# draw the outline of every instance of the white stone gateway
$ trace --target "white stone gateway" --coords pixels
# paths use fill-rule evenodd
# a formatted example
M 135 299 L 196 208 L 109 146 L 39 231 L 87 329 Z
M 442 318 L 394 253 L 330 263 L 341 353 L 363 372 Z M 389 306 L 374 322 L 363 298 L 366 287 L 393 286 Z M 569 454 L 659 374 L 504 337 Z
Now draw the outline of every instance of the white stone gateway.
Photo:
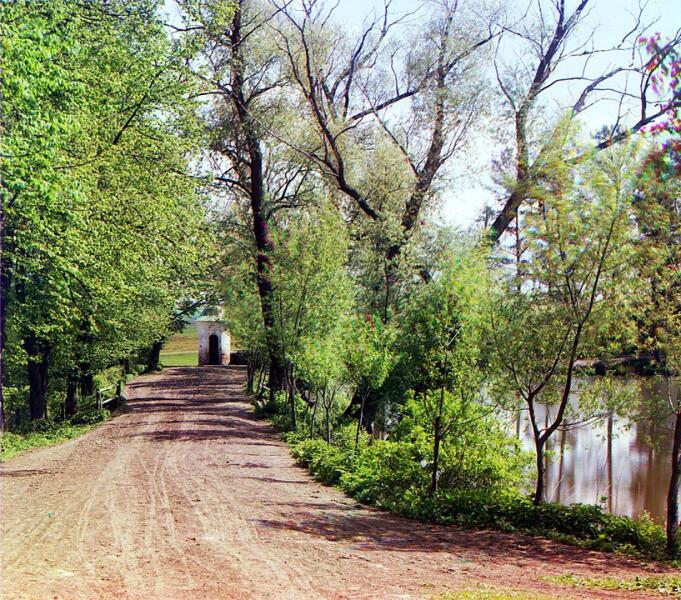
M 230 362 L 231 340 L 230 332 L 218 316 L 203 316 L 196 320 L 198 335 L 198 362 L 199 366 L 210 365 L 228 365 Z

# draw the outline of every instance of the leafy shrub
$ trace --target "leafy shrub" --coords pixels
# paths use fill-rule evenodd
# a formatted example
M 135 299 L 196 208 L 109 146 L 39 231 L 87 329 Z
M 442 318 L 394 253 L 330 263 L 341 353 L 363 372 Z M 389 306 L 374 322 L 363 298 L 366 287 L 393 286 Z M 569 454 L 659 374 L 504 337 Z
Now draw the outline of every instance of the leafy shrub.
M 60 429 L 62 424 L 53 420 L 41 419 L 42 420 L 26 421 L 22 422 L 15 428 L 14 433 L 21 435 L 28 435 L 34 433 L 40 433 L 49 434 Z
M 339 486 L 358 501 L 383 507 L 422 521 L 462 526 L 524 532 L 595 549 L 637 554 L 657 559 L 664 558 L 665 538 L 663 528 L 646 517 L 637 520 L 604 512 L 600 506 L 580 504 L 566 505 L 548 502 L 535 506 L 528 496 L 513 488 L 442 489 L 431 498 L 426 493 L 430 472 L 416 443 L 377 441 L 355 455 L 352 446 L 336 447 L 318 439 L 300 441 L 299 434 L 288 434 L 293 456 L 321 482 Z
M 429 473 L 421 464 L 422 456 L 415 444 L 404 442 L 378 441 L 363 450 L 352 471 L 346 472 L 341 481 L 341 487 L 348 493 L 360 501 L 381 506 L 396 508 L 401 506 L 409 499 L 427 486 Z
M 292 430 L 293 426 L 293 422 L 290 414 L 273 414 L 269 419 L 276 431 L 281 432 L 288 432 Z
M 287 394 L 282 391 L 276 393 L 275 398 L 264 403 L 254 402 L 255 412 L 260 416 L 269 419 L 277 431 L 282 432 L 288 432 L 293 431 L 293 421 L 291 417 L 291 410 Z M 303 419 L 305 405 L 302 399 L 296 395 L 296 412 L 299 420 Z
M 651 591 L 662 596 L 681 598 L 681 577 L 673 575 L 647 575 L 624 579 L 610 576 L 604 577 L 589 578 L 572 575 L 563 575 L 549 578 L 548 579 L 564 585 L 569 585 L 578 588 L 611 590 L 612 591 Z
M 658 559 L 664 557 L 665 539 L 663 528 L 645 517 L 638 521 L 624 516 L 607 514 L 601 506 L 581 504 L 565 505 L 548 502 L 535 506 L 528 496 L 519 491 L 528 457 L 501 429 L 483 418 L 476 421 L 480 428 L 468 428 L 448 437 L 442 449 L 438 473 L 439 489 L 431 498 L 428 494 L 432 465 L 432 439 L 418 421 L 416 410 L 407 410 L 391 433 L 391 441 L 372 440 L 363 432 L 359 449 L 355 449 L 355 425 L 345 425 L 334 430 L 332 445 L 319 438 L 308 439 L 307 428 L 285 433 L 283 437 L 290 444 L 294 458 L 322 483 L 341 487 L 346 493 L 361 502 L 376 505 L 422 521 L 462 526 L 524 532 L 595 549 L 636 554 Z M 281 431 L 290 427 L 285 398 L 281 396 L 263 410 Z
M 663 558 L 665 543 L 664 529 L 646 516 L 637 521 L 625 516 L 606 513 L 600 506 L 580 504 L 565 505 L 549 502 L 535 506 L 528 497 L 515 490 L 461 490 L 441 492 L 433 499 L 425 500 L 415 506 L 411 516 L 424 520 L 451 523 L 469 527 L 483 527 L 526 532 L 596 549 L 639 554 L 653 558 Z
M 352 460 L 350 454 L 337 447 L 329 445 L 324 441 L 319 439 L 306 439 L 292 446 L 292 455 L 301 465 L 307 467 L 317 480 L 328 485 L 336 485 L 340 483 L 341 479 L 350 467 Z
M 83 407 L 71 417 L 70 421 L 74 424 L 96 424 L 107 420 L 110 416 L 110 412 L 106 408 L 98 409 L 95 407 Z
M 645 514 L 639 519 L 635 521 L 625 516 L 603 513 L 604 520 L 602 525 L 600 537 L 602 541 L 604 549 L 611 549 L 606 546 L 615 543 L 614 549 L 622 552 L 637 551 L 647 556 L 662 558 L 664 554 L 665 542 L 665 532 L 661 526 L 652 521 L 649 515 Z
M 452 428 L 441 440 L 438 470 L 438 489 L 499 489 L 521 486 L 532 459 L 531 454 L 522 450 L 518 440 L 508 435 L 497 418 L 490 413 L 490 409 L 472 401 L 464 401 L 459 397 L 444 391 L 443 399 L 455 416 L 450 416 L 449 421 Z M 433 431 L 428 425 L 429 414 L 425 402 L 410 394 L 410 399 L 402 409 L 399 423 L 389 432 L 394 441 L 410 441 L 418 447 L 419 459 L 428 469 L 432 469 L 433 451 Z

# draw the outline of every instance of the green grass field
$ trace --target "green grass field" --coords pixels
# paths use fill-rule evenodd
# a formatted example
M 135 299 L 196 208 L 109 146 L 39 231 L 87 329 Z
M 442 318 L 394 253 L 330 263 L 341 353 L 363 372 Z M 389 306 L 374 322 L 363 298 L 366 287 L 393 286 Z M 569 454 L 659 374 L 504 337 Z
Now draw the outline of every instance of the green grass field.
M 198 341 L 197 328 L 195 324 L 190 324 L 183 331 L 172 336 L 168 341 L 161 352 L 160 360 L 162 367 L 187 366 L 196 366 L 198 363 Z

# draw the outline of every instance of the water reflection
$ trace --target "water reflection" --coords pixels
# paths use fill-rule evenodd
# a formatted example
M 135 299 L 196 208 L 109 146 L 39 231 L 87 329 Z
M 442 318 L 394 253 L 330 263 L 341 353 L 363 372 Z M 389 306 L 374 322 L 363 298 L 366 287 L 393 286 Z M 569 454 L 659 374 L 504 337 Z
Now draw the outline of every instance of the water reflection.
M 566 431 L 557 431 L 549 443 L 550 457 L 547 461 L 547 498 L 562 503 L 603 503 L 607 511 L 639 518 L 645 510 L 659 523 L 664 522 L 667 487 L 669 483 L 673 422 L 671 418 L 661 424 L 648 421 L 630 425 L 626 419 L 615 415 L 603 423 Z M 516 424 L 516 430 L 528 449 L 533 450 L 533 440 L 529 420 L 524 412 Z M 664 382 L 647 381 L 641 388 L 642 401 L 647 405 L 653 395 L 666 393 Z M 544 407 L 540 406 L 537 414 L 542 421 L 548 421 L 548 415 Z M 679 392 L 677 384 L 674 394 Z

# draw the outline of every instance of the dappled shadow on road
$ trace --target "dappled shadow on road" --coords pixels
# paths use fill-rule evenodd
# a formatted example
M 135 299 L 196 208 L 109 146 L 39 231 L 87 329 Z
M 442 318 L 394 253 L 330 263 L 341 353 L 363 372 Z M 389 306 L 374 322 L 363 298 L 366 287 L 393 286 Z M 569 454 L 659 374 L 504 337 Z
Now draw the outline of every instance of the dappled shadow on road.
M 0 477 L 26 477 L 39 475 L 52 474 L 55 472 L 50 470 L 44 469 L 18 469 L 10 470 L 0 467 Z
M 127 407 L 128 413 L 144 415 L 146 424 L 148 416 L 158 415 L 162 418 L 154 423 L 154 429 L 135 431 L 135 422 L 129 425 L 126 437 L 140 437 L 161 442 L 179 442 L 217 440 L 229 438 L 243 440 L 247 444 L 262 446 L 276 439 L 276 434 L 267 426 L 255 426 L 257 420 L 242 389 L 245 378 L 245 368 L 240 366 L 222 367 L 197 367 L 175 368 L 164 371 L 162 378 L 156 381 L 144 380 L 128 386 L 133 392 Z M 165 412 L 169 418 L 162 419 Z M 140 395 L 134 396 L 139 389 Z
M 144 431 L 137 433 L 131 433 L 126 437 L 141 437 L 155 441 L 173 441 L 175 442 L 217 440 L 229 438 L 236 439 L 249 439 L 247 440 L 260 439 L 269 440 L 271 436 L 265 433 L 249 431 L 245 431 L 237 427 L 201 428 L 200 426 L 204 424 L 201 420 L 194 422 L 197 427 L 173 428 L 150 431 Z M 266 446 L 271 444 L 253 442 L 251 445 Z M 185 425 L 191 425 L 192 422 L 184 421 Z
M 447 553 L 465 560 L 469 557 L 479 560 L 481 556 L 486 556 L 497 564 L 520 564 L 538 561 L 556 566 L 565 565 L 606 572 L 614 566 L 641 565 L 635 560 L 563 545 L 551 541 L 524 535 L 509 535 L 493 531 L 460 529 L 453 526 L 430 525 L 416 522 L 379 510 L 350 504 L 321 502 L 297 503 L 281 504 L 292 508 L 283 519 L 255 520 L 257 526 L 267 529 L 293 531 L 329 541 L 350 543 L 353 551 L 379 551 Z

